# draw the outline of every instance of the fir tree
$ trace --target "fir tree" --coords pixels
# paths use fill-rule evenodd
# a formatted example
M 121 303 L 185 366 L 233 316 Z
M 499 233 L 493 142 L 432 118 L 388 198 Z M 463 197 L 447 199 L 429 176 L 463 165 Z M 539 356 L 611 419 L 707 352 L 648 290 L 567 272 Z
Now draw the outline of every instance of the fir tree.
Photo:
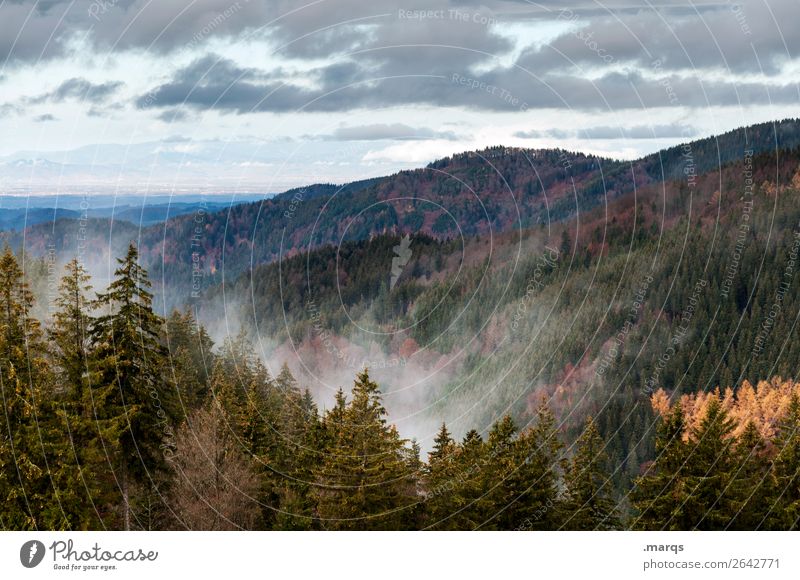
M 683 412 L 680 403 L 676 403 L 668 415 L 660 420 L 657 430 L 656 441 L 656 458 L 648 467 L 643 475 L 635 481 L 635 487 L 633 493 L 633 503 L 637 513 L 633 520 L 633 528 L 646 530 L 679 529 L 686 523 L 684 517 L 684 505 L 686 493 L 683 469 L 687 453 L 683 436 L 685 428 Z
M 737 439 L 735 451 L 735 476 L 733 482 L 733 492 L 738 501 L 734 506 L 737 510 L 728 529 L 749 531 L 775 528 L 779 523 L 778 519 L 771 509 L 777 500 L 776 483 L 774 472 L 768 468 L 766 442 L 753 421 L 749 421 L 744 431 Z
M 58 459 L 61 465 L 73 467 L 83 488 L 73 495 L 80 504 L 76 514 L 82 526 L 95 525 L 94 516 L 105 501 L 101 476 L 105 457 L 99 434 L 104 431 L 110 436 L 115 422 L 98 421 L 90 391 L 90 375 L 91 356 L 89 331 L 92 307 L 89 296 L 92 289 L 89 275 L 77 258 L 67 264 L 59 288 L 59 294 L 55 301 L 57 307 L 49 333 L 59 381 L 67 390 L 62 394 L 60 407 L 57 411 L 58 424 L 57 431 L 61 436 L 66 435 L 70 445 L 70 453 Z M 91 507 L 86 509 L 86 499 Z
M 402 519 L 402 510 L 412 505 L 406 492 L 409 473 L 404 451 L 404 443 L 394 427 L 387 424 L 386 411 L 382 404 L 378 385 L 370 379 L 367 369 L 358 373 L 352 392 L 352 400 L 345 411 L 341 429 L 317 474 L 319 484 L 317 488 L 318 511 L 324 527 L 330 529 L 399 529 Z
M 509 478 L 509 485 L 514 491 L 514 504 L 508 509 L 507 524 L 504 529 L 545 530 L 556 529 L 560 519 L 560 470 L 562 447 L 559 440 L 554 416 L 543 401 L 537 412 L 537 422 L 535 426 L 523 432 L 516 441 L 516 468 Z
M 776 479 L 778 498 L 771 511 L 781 519 L 780 529 L 793 530 L 800 528 L 800 395 L 795 389 L 791 395 L 788 407 L 778 426 L 778 430 L 775 440 L 776 454 L 773 467 Z
M 47 372 L 46 351 L 39 323 L 30 314 L 33 304 L 33 298 L 14 254 L 7 247 L 0 259 L 0 391 L 2 395 L 2 412 L 0 416 L 0 500 L 3 506 L 2 520 L 4 527 L 14 529 L 84 529 L 90 525 L 92 512 L 87 510 L 80 473 L 73 460 L 72 440 L 64 435 L 64 414 L 60 412 L 52 376 Z
M 732 435 L 735 425 L 722 406 L 718 397 L 712 397 L 701 422 L 690 434 L 690 447 L 684 467 L 686 494 L 681 510 L 686 515 L 681 525 L 686 525 L 685 529 L 722 530 L 727 529 L 741 505 L 736 488 L 733 484 L 735 462 L 734 458 L 735 440 Z
M 605 466 L 607 459 L 604 449 L 604 443 L 593 420 L 589 416 L 582 434 L 576 443 L 576 450 L 565 476 L 566 500 L 564 505 L 565 521 L 564 528 L 574 530 L 601 530 L 618 529 L 620 526 L 612 493 L 611 484 Z
M 425 499 L 425 504 L 428 526 L 437 530 L 450 529 L 455 520 L 449 519 L 459 507 L 456 497 L 457 490 L 455 485 L 456 477 L 456 467 L 455 458 L 457 447 L 444 422 L 435 437 L 433 449 L 428 455 L 428 462 L 425 475 L 426 490 Z
M 446 520 L 447 529 L 462 530 L 475 530 L 484 520 L 484 507 L 481 499 L 485 495 L 484 484 L 486 480 L 482 471 L 488 460 L 487 445 L 476 430 L 472 429 L 466 433 L 455 454 L 452 480 L 452 500 L 455 508 Z
M 55 301 L 56 308 L 49 334 L 54 348 L 54 354 L 58 368 L 62 377 L 62 384 L 67 385 L 69 399 L 75 403 L 77 414 L 85 414 L 84 407 L 88 402 L 86 398 L 86 385 L 89 367 L 88 360 L 90 347 L 89 334 L 91 304 L 89 294 L 92 289 L 88 273 L 76 257 L 65 266 L 65 274 L 61 279 L 58 296 Z
M 97 375 L 93 389 L 100 419 L 117 419 L 121 423 L 118 438 L 104 442 L 107 449 L 113 449 L 115 474 L 118 480 L 122 498 L 123 529 L 131 530 L 131 490 L 134 483 L 147 488 L 157 484 L 158 476 L 165 468 L 164 450 L 174 443 L 173 421 L 176 414 L 175 395 L 163 374 L 166 360 L 165 351 L 158 339 L 163 320 L 152 310 L 152 297 L 146 271 L 138 264 L 138 250 L 132 242 L 125 257 L 118 260 L 119 267 L 115 272 L 115 278 L 105 292 L 99 294 L 95 305 L 101 314 L 92 322 L 91 335 L 97 361 Z
M 517 456 L 515 445 L 516 426 L 510 416 L 506 415 L 491 428 L 486 445 L 486 461 L 481 467 L 480 473 L 482 496 L 479 501 L 481 516 L 480 529 L 507 529 L 513 526 L 514 503 L 518 495 L 510 480 L 517 467 Z

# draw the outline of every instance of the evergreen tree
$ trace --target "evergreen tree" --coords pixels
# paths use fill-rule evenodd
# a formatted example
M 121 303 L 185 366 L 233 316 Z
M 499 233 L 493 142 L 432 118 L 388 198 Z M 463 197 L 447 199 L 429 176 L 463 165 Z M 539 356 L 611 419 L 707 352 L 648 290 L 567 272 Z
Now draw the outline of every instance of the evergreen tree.
M 159 484 L 158 476 L 166 469 L 164 451 L 174 444 L 173 422 L 176 415 L 175 394 L 163 374 L 166 364 L 165 350 L 158 339 L 163 320 L 152 310 L 152 296 L 146 271 L 139 265 L 137 247 L 131 242 L 125 257 L 118 260 L 119 266 L 106 292 L 98 294 L 96 305 L 101 314 L 92 322 L 91 333 L 97 366 L 93 389 L 100 419 L 117 419 L 121 423 L 118 438 L 104 441 L 106 449 L 113 449 L 113 463 L 121 494 L 123 529 L 131 530 L 131 491 L 134 484 L 146 488 Z
M 607 460 L 604 450 L 604 443 L 592 418 L 588 417 L 582 436 L 576 441 L 576 450 L 565 476 L 566 500 L 564 505 L 565 519 L 564 528 L 574 530 L 601 530 L 618 529 L 620 525 L 616 511 L 615 503 L 611 496 L 612 491 L 605 465 Z
M 455 520 L 448 518 L 454 515 L 458 507 L 456 483 L 456 467 L 455 458 L 457 447 L 444 422 L 435 437 L 433 449 L 428 455 L 428 461 L 425 480 L 426 485 L 425 504 L 428 526 L 437 530 L 450 529 Z
M 688 517 L 684 522 L 688 529 L 723 530 L 730 525 L 740 506 L 737 490 L 733 484 L 735 462 L 734 458 L 735 440 L 732 435 L 735 425 L 722 406 L 718 397 L 714 396 L 710 399 L 705 415 L 699 425 L 690 432 L 690 444 L 684 470 L 686 489 L 683 511 Z
M 7 247 L 0 258 L 0 391 L 2 395 L 2 412 L 0 416 L 0 502 L 3 507 L 1 517 L 4 528 L 17 529 L 84 529 L 89 526 L 93 513 L 86 508 L 80 473 L 71 459 L 73 451 L 70 438 L 64 436 L 63 414 L 59 412 L 56 392 L 53 386 L 53 378 L 47 370 L 46 350 L 39 324 L 31 315 L 33 298 L 14 254 Z
M 506 415 L 499 421 L 495 423 L 490 431 L 486 445 L 486 461 L 481 467 L 480 475 L 482 495 L 479 501 L 481 516 L 480 529 L 508 529 L 515 526 L 513 505 L 518 495 L 510 480 L 517 467 L 517 455 L 515 445 L 516 426 L 510 416 Z
M 59 294 L 54 302 L 57 307 L 49 334 L 53 347 L 56 363 L 61 375 L 62 384 L 67 386 L 69 399 L 75 403 L 77 414 L 84 415 L 84 406 L 88 403 L 86 397 L 88 372 L 89 368 L 88 361 L 90 347 L 89 334 L 91 304 L 89 294 L 92 289 L 89 274 L 76 257 L 67 264 L 59 286 Z
M 58 459 L 62 466 L 71 466 L 73 473 L 77 473 L 83 489 L 74 495 L 78 502 L 89 501 L 90 510 L 82 503 L 76 514 L 81 521 L 81 527 L 95 524 L 94 517 L 104 502 L 102 480 L 99 474 L 103 469 L 105 457 L 99 433 L 104 431 L 111 436 L 116 436 L 113 422 L 101 421 L 97 419 L 90 389 L 91 350 L 89 332 L 92 305 L 89 296 L 92 289 L 88 273 L 77 258 L 67 264 L 59 286 L 59 293 L 55 301 L 57 308 L 49 331 L 56 371 L 65 390 L 61 395 L 60 407 L 57 411 L 58 425 L 58 436 L 66 434 L 70 447 L 70 453 Z
M 311 529 L 314 525 L 316 503 L 312 491 L 315 478 L 314 465 L 321 461 L 324 441 L 323 429 L 318 417 L 318 410 L 308 390 L 301 392 L 287 365 L 284 364 L 276 380 L 280 404 L 275 428 L 280 438 L 276 447 L 275 460 L 271 466 L 277 480 L 278 492 L 281 509 L 277 519 L 277 527 L 281 529 Z
M 454 457 L 452 501 L 455 509 L 446 520 L 446 529 L 461 530 L 474 530 L 483 523 L 484 506 L 481 500 L 485 494 L 484 485 L 486 480 L 481 471 L 488 461 L 487 445 L 476 430 L 472 429 L 466 433 L 462 441 L 458 446 Z
M 183 411 L 199 408 L 207 398 L 211 371 L 214 366 L 213 342 L 204 327 L 198 323 L 191 311 L 188 309 L 183 312 L 175 310 L 166 321 L 165 343 L 169 351 L 171 377 L 178 393 Z
M 656 441 L 656 457 L 641 477 L 636 480 L 633 495 L 633 503 L 637 513 L 632 521 L 635 529 L 651 530 L 669 529 L 674 530 L 685 529 L 686 521 L 684 514 L 686 494 L 684 467 L 687 451 L 683 436 L 685 428 L 683 412 L 680 403 L 676 403 L 668 414 L 660 420 L 657 430 Z
M 346 409 L 340 432 L 317 473 L 319 485 L 316 490 L 318 501 L 318 512 L 324 527 L 330 529 L 399 529 L 403 516 L 402 511 L 413 504 L 407 492 L 410 475 L 404 449 L 404 443 L 393 426 L 387 424 L 386 411 L 382 404 L 378 385 L 370 379 L 368 371 L 364 369 L 357 375 L 352 392 L 352 400 Z
M 775 440 L 776 454 L 773 467 L 776 479 L 778 498 L 771 512 L 780 518 L 780 529 L 789 530 L 800 529 L 800 396 L 795 389 L 791 395 L 788 407 L 778 426 L 778 430 Z
M 748 531 L 774 528 L 779 525 L 778 517 L 770 511 L 778 497 L 774 472 L 768 468 L 766 442 L 753 421 L 749 421 L 744 431 L 737 439 L 735 451 L 735 474 L 733 482 L 733 492 L 738 502 L 733 506 L 738 509 L 728 529 Z
M 545 530 L 556 529 L 560 521 L 560 468 L 562 449 L 558 436 L 555 417 L 543 401 L 537 412 L 537 422 L 535 426 L 523 432 L 516 441 L 516 468 L 509 478 L 509 486 L 514 490 L 515 500 L 508 510 L 507 523 L 504 529 Z

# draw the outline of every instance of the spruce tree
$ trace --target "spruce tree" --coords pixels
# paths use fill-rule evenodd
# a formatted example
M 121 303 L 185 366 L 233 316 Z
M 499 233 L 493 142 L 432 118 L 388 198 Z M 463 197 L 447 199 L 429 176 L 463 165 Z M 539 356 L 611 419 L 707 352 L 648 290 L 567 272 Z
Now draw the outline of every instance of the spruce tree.
M 180 398 L 180 403 L 184 414 L 190 410 L 199 408 L 203 405 L 208 394 L 209 382 L 214 363 L 213 342 L 204 327 L 198 323 L 191 311 L 188 309 L 183 312 L 176 310 L 170 315 L 166 322 L 165 342 L 169 352 L 171 377 Z
M 778 498 L 772 510 L 780 518 L 779 529 L 792 530 L 800 529 L 800 396 L 797 389 L 793 389 L 787 409 L 779 423 L 775 440 L 776 454 L 773 467 L 776 479 Z
M 740 506 L 740 500 L 737 496 L 737 490 L 733 484 L 735 472 L 735 440 L 732 435 L 735 424 L 723 407 L 717 396 L 712 396 L 708 404 L 705 415 L 698 426 L 691 431 L 689 450 L 684 468 L 686 492 L 682 510 L 687 517 L 684 521 L 685 529 L 723 530 L 729 527 Z
M 566 500 L 564 505 L 565 529 L 576 530 L 601 530 L 618 529 L 620 524 L 612 494 L 613 490 L 606 468 L 607 457 L 604 451 L 604 443 L 592 418 L 588 417 L 582 436 L 576 441 L 576 450 L 565 476 Z
M 556 529 L 560 520 L 560 470 L 562 447 L 558 436 L 555 417 L 543 401 L 537 412 L 537 421 L 535 426 L 521 433 L 515 444 L 516 468 L 509 478 L 508 484 L 514 492 L 514 502 L 508 509 L 507 523 L 503 529 L 546 530 Z
M 0 497 L 3 527 L 14 529 L 84 529 L 88 527 L 93 513 L 87 509 L 80 472 L 72 458 L 74 453 L 71 438 L 65 436 L 64 414 L 60 410 L 53 378 L 47 369 L 46 351 L 39 323 L 30 315 L 34 301 L 16 257 L 7 247 L 0 259 L 0 390 L 3 408 L 0 414 Z
M 488 454 L 487 445 L 477 431 L 473 429 L 466 433 L 462 441 L 458 446 L 455 454 L 452 480 L 453 484 L 452 500 L 455 508 L 447 520 L 447 529 L 464 530 L 475 530 L 484 520 L 484 512 L 482 499 L 485 494 L 483 468 L 488 462 Z
M 78 414 L 84 414 L 84 406 L 88 403 L 86 396 L 90 345 L 89 328 L 91 321 L 91 303 L 89 295 L 92 290 L 89 274 L 76 257 L 65 266 L 65 273 L 60 282 L 58 295 L 55 301 L 57 307 L 49 333 L 57 366 L 61 375 L 62 383 L 67 386 L 68 398 L 75 403 Z
M 352 392 L 352 400 L 346 409 L 339 433 L 317 473 L 318 483 L 316 490 L 319 514 L 324 528 L 331 529 L 376 529 L 391 530 L 401 528 L 404 508 L 408 509 L 412 502 L 407 493 L 409 470 L 404 449 L 404 442 L 393 426 L 388 425 L 378 386 L 365 369 L 357 375 Z
M 120 421 L 117 440 L 103 441 L 107 449 L 112 449 L 114 469 L 121 494 L 123 529 L 131 530 L 131 492 L 134 485 L 147 489 L 159 484 L 159 475 L 165 471 L 165 449 L 169 450 L 174 444 L 173 422 L 176 415 L 175 393 L 164 376 L 166 353 L 159 340 L 163 320 L 152 310 L 152 296 L 146 271 L 139 265 L 137 248 L 132 242 L 124 258 L 119 259 L 115 277 L 105 292 L 98 294 L 95 306 L 101 314 L 92 322 L 91 333 L 97 367 L 93 391 L 100 418 Z
M 517 467 L 517 459 L 515 435 L 517 430 L 516 426 L 510 416 L 506 415 L 500 421 L 496 422 L 490 431 L 486 445 L 486 461 L 481 467 L 480 473 L 481 487 L 483 494 L 479 501 L 481 516 L 480 529 L 507 529 L 515 525 L 513 521 L 514 503 L 518 495 L 512 484 L 511 477 Z
M 664 529 L 681 530 L 686 523 L 684 515 L 686 492 L 684 466 L 687 450 L 683 437 L 685 428 L 683 412 L 680 403 L 676 403 L 667 415 L 661 418 L 657 427 L 655 460 L 648 466 L 644 474 L 635 481 L 632 498 L 636 513 L 632 521 L 634 529 L 651 530 L 660 530 Z
M 70 444 L 70 453 L 59 459 L 59 464 L 74 466 L 83 488 L 76 496 L 77 501 L 88 501 L 78 509 L 79 517 L 84 525 L 95 525 L 94 517 L 105 500 L 103 496 L 103 482 L 100 474 L 103 470 L 105 459 L 100 433 L 104 432 L 108 435 L 114 432 L 114 422 L 98 420 L 90 391 L 91 375 L 91 352 L 89 332 L 92 305 L 89 295 L 92 290 L 88 273 L 76 257 L 67 264 L 59 286 L 59 293 L 55 301 L 57 308 L 49 332 L 56 372 L 66 391 L 61 394 L 58 415 L 60 436 L 66 436 Z
M 773 529 L 779 525 L 778 517 L 770 510 L 778 498 L 777 487 L 774 472 L 769 467 L 767 446 L 754 421 L 749 421 L 743 432 L 736 441 L 733 492 L 737 500 L 733 507 L 737 510 L 728 529 L 747 531 L 769 529 Z
M 443 422 L 434 440 L 433 449 L 428 455 L 425 477 L 426 490 L 425 499 L 425 508 L 427 519 L 427 525 L 432 529 L 441 530 L 452 529 L 454 520 L 449 517 L 454 515 L 458 505 L 456 498 L 456 472 L 455 455 L 457 451 L 457 447 L 446 426 Z

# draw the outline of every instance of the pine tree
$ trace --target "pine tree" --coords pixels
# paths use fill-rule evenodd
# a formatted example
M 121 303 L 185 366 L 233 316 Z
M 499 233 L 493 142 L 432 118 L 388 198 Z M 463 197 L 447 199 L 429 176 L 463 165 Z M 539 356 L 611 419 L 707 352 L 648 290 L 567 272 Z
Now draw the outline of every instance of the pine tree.
M 456 469 L 455 458 L 457 447 L 446 426 L 443 422 L 434 440 L 433 450 L 428 454 L 428 462 L 425 475 L 426 490 L 425 501 L 425 508 L 428 526 L 437 530 L 451 529 L 454 520 L 449 517 L 455 514 L 458 504 L 456 497 Z
M 565 476 L 566 500 L 564 505 L 565 519 L 564 528 L 574 530 L 601 530 L 618 529 L 620 525 L 616 511 L 615 503 L 611 497 L 612 491 L 611 483 L 605 467 L 607 460 L 604 450 L 604 443 L 592 418 L 589 416 L 582 434 L 576 443 L 576 450 Z
M 713 396 L 708 403 L 705 415 L 700 423 L 690 434 L 690 447 L 685 464 L 685 474 L 686 496 L 682 510 L 687 516 L 684 520 L 685 529 L 723 530 L 729 527 L 741 504 L 733 483 L 735 464 L 734 455 L 735 439 L 732 435 L 735 425 L 733 421 L 728 415 L 717 396 Z
M 676 403 L 668 414 L 660 420 L 656 436 L 656 457 L 641 477 L 636 480 L 632 496 L 637 513 L 633 520 L 633 527 L 637 529 L 650 530 L 670 529 L 675 530 L 685 529 L 684 504 L 686 497 L 684 467 L 687 451 L 683 437 L 685 428 L 683 411 L 680 403 Z
M 57 309 L 54 315 L 49 335 L 54 348 L 54 356 L 62 378 L 62 383 L 68 387 L 68 398 L 75 403 L 77 413 L 81 415 L 85 414 L 88 369 L 88 360 L 90 347 L 89 334 L 91 304 L 89 294 L 92 289 L 89 274 L 76 257 L 67 264 L 59 286 L 59 294 L 55 301 Z
M 357 376 L 352 392 L 352 400 L 346 409 L 340 431 L 317 474 L 318 480 L 317 494 L 319 515 L 325 528 L 332 529 L 398 529 L 402 523 L 403 509 L 412 505 L 406 492 L 409 473 L 403 442 L 394 427 L 387 424 L 386 411 L 382 404 L 378 385 L 370 379 L 368 371 L 364 369 Z
M 744 431 L 737 439 L 735 451 L 736 460 L 734 469 L 733 492 L 738 501 L 735 505 L 737 511 L 728 529 L 748 531 L 767 529 L 772 529 L 778 525 L 777 516 L 770 511 L 778 497 L 774 472 L 768 468 L 766 443 L 753 421 L 749 421 Z
M 786 530 L 795 530 L 800 528 L 800 397 L 797 390 L 793 390 L 790 399 L 789 404 L 778 426 L 778 430 L 775 440 L 776 454 L 773 467 L 777 483 L 778 499 L 771 512 L 780 518 L 779 528 Z
M 46 351 L 39 323 L 30 314 L 34 300 L 15 255 L 7 247 L 0 259 L 0 391 L 2 395 L 2 412 L 0 416 L 0 501 L 3 507 L 0 518 L 5 529 L 86 529 L 93 514 L 86 509 L 80 474 L 71 458 L 73 451 L 70 439 L 64 436 L 63 414 L 60 413 L 53 378 L 47 370 Z
M 516 468 L 509 478 L 509 485 L 514 491 L 515 499 L 508 511 L 507 523 L 504 529 L 545 530 L 556 529 L 560 520 L 559 488 L 560 484 L 560 468 L 562 449 L 558 436 L 555 417 L 543 401 L 537 412 L 537 422 L 535 426 L 523 432 L 516 441 Z
M 163 320 L 152 310 L 152 297 L 146 271 L 138 264 L 138 253 L 135 244 L 131 243 L 125 257 L 118 260 L 119 266 L 106 292 L 98 294 L 96 306 L 101 313 L 92 323 L 91 334 L 97 365 L 93 396 L 101 419 L 118 420 L 121 424 L 117 440 L 103 441 L 107 448 L 114 450 L 114 469 L 121 493 L 123 529 L 131 530 L 131 492 L 133 485 L 148 488 L 158 484 L 158 477 L 166 468 L 164 451 L 174 444 L 173 424 L 176 413 L 175 394 L 163 374 L 166 364 L 165 350 L 158 339 Z

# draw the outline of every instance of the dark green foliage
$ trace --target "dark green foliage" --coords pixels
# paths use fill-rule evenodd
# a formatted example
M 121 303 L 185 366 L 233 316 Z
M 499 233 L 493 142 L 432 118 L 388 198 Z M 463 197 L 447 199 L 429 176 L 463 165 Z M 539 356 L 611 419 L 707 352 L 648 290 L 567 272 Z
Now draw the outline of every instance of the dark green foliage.
M 150 489 L 166 467 L 164 449 L 168 449 L 174 436 L 174 422 L 177 415 L 176 393 L 164 375 L 167 357 L 160 340 L 162 321 L 152 310 L 152 296 L 148 290 L 150 286 L 146 271 L 139 265 L 136 246 L 131 244 L 125 257 L 120 259 L 115 278 L 104 293 L 98 294 L 96 305 L 100 315 L 93 321 L 91 330 L 96 369 L 92 378 L 93 399 L 98 419 L 117 422 L 117 436 L 103 442 L 107 450 L 113 450 L 113 464 L 122 496 L 123 527 L 128 530 L 131 526 L 131 491 L 134 484 Z
M 649 465 L 642 476 L 636 480 L 633 495 L 634 504 L 637 511 L 632 520 L 633 527 L 637 529 L 680 529 L 687 524 L 683 517 L 686 494 L 686 485 L 681 473 L 687 457 L 687 446 L 683 440 L 684 426 L 683 413 L 680 404 L 676 404 L 668 416 L 659 422 L 656 440 L 656 460 Z
M 792 396 L 786 415 L 780 423 L 775 443 L 777 451 L 774 461 L 774 472 L 776 480 L 777 498 L 773 505 L 772 514 L 779 519 L 780 529 L 800 529 L 800 397 L 795 392 Z
M 357 377 L 352 390 L 352 400 L 344 409 L 342 420 L 332 438 L 332 442 L 317 473 L 318 514 L 324 529 L 400 529 L 417 499 L 415 487 L 408 485 L 415 474 L 415 462 L 409 462 L 409 455 L 404 449 L 407 443 L 402 440 L 394 427 L 387 424 L 386 413 L 381 401 L 378 386 L 364 369 Z
M 565 474 L 566 500 L 563 507 L 565 518 L 564 528 L 575 530 L 603 530 L 616 529 L 621 528 L 616 508 L 616 503 L 612 498 L 612 484 L 606 468 L 607 457 L 604 450 L 605 445 L 591 416 L 587 421 L 583 434 L 577 439 L 575 454 Z

